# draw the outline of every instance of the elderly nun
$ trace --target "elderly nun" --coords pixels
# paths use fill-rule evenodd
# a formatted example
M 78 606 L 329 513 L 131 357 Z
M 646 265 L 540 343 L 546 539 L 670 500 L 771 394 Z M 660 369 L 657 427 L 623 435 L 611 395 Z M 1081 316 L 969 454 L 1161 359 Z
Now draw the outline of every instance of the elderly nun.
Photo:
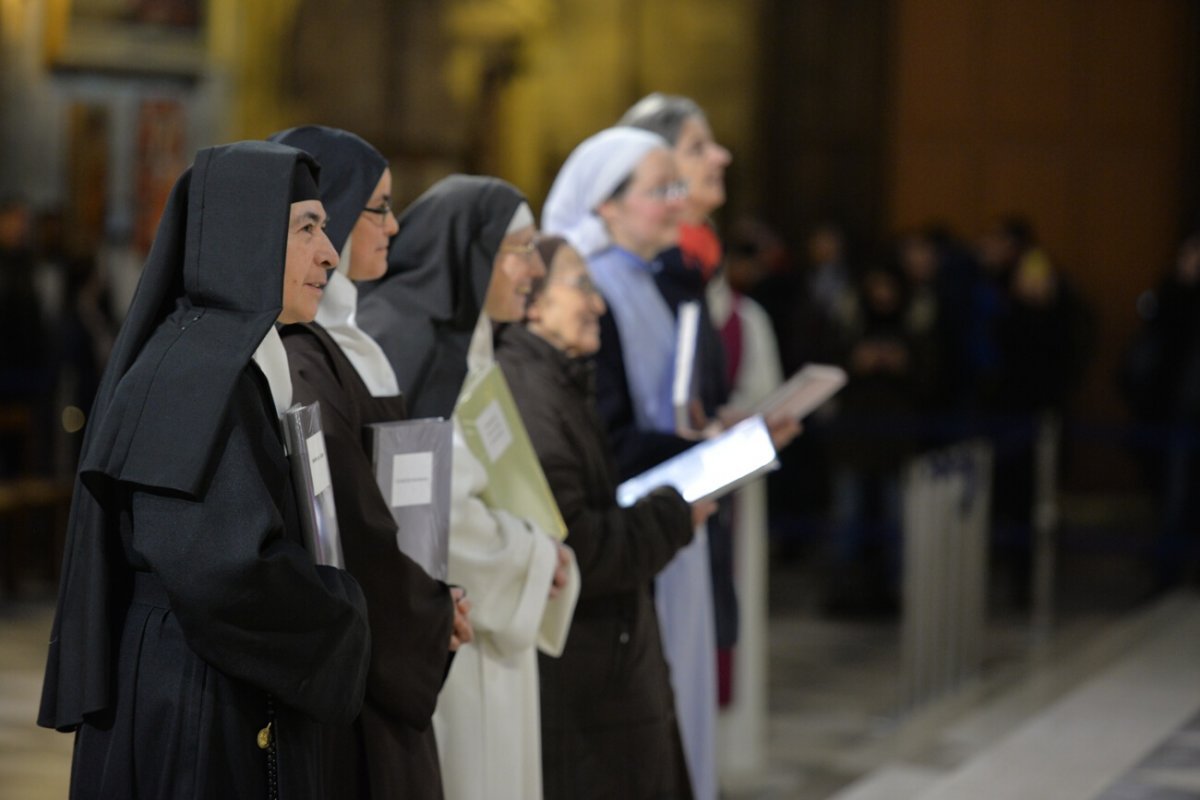
M 675 359 L 676 319 L 656 284 L 657 255 L 678 242 L 678 227 L 685 194 L 668 143 L 656 133 L 619 126 L 603 131 L 582 142 L 570 155 L 554 181 L 542 215 L 545 231 L 565 237 L 585 258 L 610 311 L 601 319 L 601 343 L 597 358 L 597 405 L 614 449 L 620 480 L 636 474 L 693 445 L 688 432 L 677 431 L 670 391 Z M 677 554 L 656 579 L 656 604 L 675 695 L 678 720 L 695 797 L 712 799 L 717 796 L 714 737 L 717 700 L 712 585 L 706 530 L 698 523 L 694 540 Z

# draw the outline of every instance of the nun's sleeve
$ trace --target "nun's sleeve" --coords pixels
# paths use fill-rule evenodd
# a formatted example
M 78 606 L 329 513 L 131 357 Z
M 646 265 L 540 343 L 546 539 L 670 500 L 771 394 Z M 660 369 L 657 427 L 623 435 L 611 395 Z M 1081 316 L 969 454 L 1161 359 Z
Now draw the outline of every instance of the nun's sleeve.
M 263 476 L 286 474 L 271 460 L 278 445 L 275 433 L 264 422 L 261 400 L 249 374 L 243 373 L 234 392 L 209 484 L 199 500 L 151 491 L 132 492 L 132 547 L 157 576 L 166 591 L 189 646 L 214 668 L 272 694 L 278 701 L 323 722 L 347 724 L 357 716 L 364 696 L 370 646 L 365 600 L 358 584 L 345 571 L 315 565 L 300 545 L 284 540 L 279 492 L 290 491 L 290 483 L 270 487 Z

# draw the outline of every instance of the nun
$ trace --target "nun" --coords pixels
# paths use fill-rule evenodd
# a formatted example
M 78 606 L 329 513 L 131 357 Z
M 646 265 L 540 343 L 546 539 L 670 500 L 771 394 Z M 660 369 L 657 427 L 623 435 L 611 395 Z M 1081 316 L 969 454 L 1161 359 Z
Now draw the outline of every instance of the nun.
M 448 574 L 451 581 L 469 590 L 475 640 L 459 649 L 440 696 L 434 718 L 446 797 L 452 800 L 523 800 L 542 797 L 538 665 L 537 650 L 556 656 L 562 652 L 579 588 L 578 570 L 569 550 L 530 522 L 490 507 L 479 497 L 487 485 L 487 473 L 468 448 L 456 426 L 454 441 Z M 485 370 L 494 363 L 493 340 L 497 326 L 522 320 L 533 283 L 546 273 L 535 245 L 535 220 L 523 196 L 513 186 L 496 178 L 455 175 L 436 183 L 404 212 L 389 251 L 387 274 L 359 300 L 359 324 L 380 343 L 416 416 L 450 416 L 469 371 Z
M 357 290 L 354 281 L 376 279 L 386 271 L 388 242 L 399 228 L 390 208 L 392 178 L 385 159 L 375 148 L 351 132 L 319 126 L 304 126 L 272 135 L 271 140 L 302 149 L 322 164 L 321 198 L 330 217 L 327 234 L 341 257 L 325 288 L 315 322 L 281 328 L 297 403 L 319 402 L 346 566 L 361 584 L 367 599 L 372 635 L 372 648 L 366 700 L 354 728 L 331 733 L 326 740 L 326 771 L 343 796 L 362 798 L 442 798 L 442 785 L 432 718 L 451 652 L 470 637 L 468 602 L 401 552 L 396 545 L 397 528 L 387 502 L 379 490 L 363 433 L 366 425 L 406 418 L 406 411 L 393 372 L 378 345 L 356 326 Z
M 694 509 L 671 487 L 660 487 L 627 509 L 617 506 L 615 477 L 604 431 L 595 409 L 592 355 L 600 348 L 599 320 L 606 307 L 581 255 L 562 238 L 550 236 L 538 242 L 549 276 L 535 283 L 526 324 L 508 326 L 500 332 L 496 356 L 509 379 L 515 399 L 568 528 L 567 542 L 576 554 L 583 584 L 570 638 L 560 659 L 540 658 L 544 789 L 546 798 L 615 797 L 635 799 L 690 797 L 690 786 L 676 723 L 673 697 L 651 590 L 654 577 L 692 538 L 695 524 L 712 510 L 707 503 Z
M 274 324 L 312 320 L 337 255 L 326 236 L 315 161 L 293 148 L 262 142 L 247 142 L 201 150 L 170 196 L 152 249 L 101 383 L 85 437 L 75 489 L 38 724 L 76 733 L 71 784 L 72 798 L 149 797 L 328 797 L 336 791 L 322 780 L 318 745 L 323 725 L 349 725 L 362 705 L 370 648 L 365 599 L 355 580 L 342 570 L 316 565 L 303 547 L 279 418 L 293 400 L 286 356 Z
M 668 142 L 655 133 L 629 127 L 613 127 L 588 138 L 571 153 L 552 185 L 542 214 L 545 232 L 564 236 L 586 259 L 609 310 L 601 320 L 600 347 L 596 359 L 597 406 L 614 451 L 619 481 L 635 475 L 694 444 L 692 431 L 677 431 L 671 393 L 676 334 L 676 317 L 654 281 L 662 266 L 655 257 L 678 242 L 678 226 L 685 195 Z M 693 541 L 681 550 L 656 577 L 655 600 L 675 697 L 677 715 L 694 796 L 709 800 L 716 798 L 715 731 L 717 703 L 713 596 L 706 527 L 698 523 Z

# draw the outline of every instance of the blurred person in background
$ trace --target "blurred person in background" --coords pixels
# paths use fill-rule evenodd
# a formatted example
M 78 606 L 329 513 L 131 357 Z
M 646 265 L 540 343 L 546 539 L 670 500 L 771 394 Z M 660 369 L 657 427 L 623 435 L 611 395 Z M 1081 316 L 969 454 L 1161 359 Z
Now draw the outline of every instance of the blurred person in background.
M 579 572 L 569 549 L 532 523 L 491 507 L 480 496 L 487 485 L 487 471 L 472 454 L 456 424 L 450 500 L 449 580 L 469 591 L 474 640 L 459 649 L 438 701 L 434 721 L 446 798 L 453 800 L 524 800 L 542 795 L 541 738 L 537 649 L 555 657 L 562 653 L 579 589 Z M 377 340 L 395 372 L 399 387 L 413 402 L 413 416 L 451 416 L 467 375 L 492 366 L 494 337 L 500 325 L 522 321 L 533 282 L 545 277 L 545 269 L 535 245 L 536 223 L 524 196 L 512 185 L 492 177 L 454 175 L 439 181 L 404 211 L 388 254 L 386 274 L 378 281 L 360 286 L 359 324 Z
M 839 415 L 831 448 L 834 467 L 830 582 L 826 605 L 830 612 L 869 613 L 894 611 L 898 603 L 900 498 L 899 475 L 902 462 L 916 450 L 915 423 L 928 357 L 927 337 L 909 328 L 910 297 L 900 274 L 888 268 L 867 268 L 859 281 L 856 300 L 852 309 L 853 331 L 846 362 L 849 382 L 841 394 Z
M 600 348 L 600 318 L 606 307 L 582 257 L 560 237 L 544 237 L 538 244 L 549 274 L 534 283 L 526 326 L 508 325 L 499 335 L 496 357 L 509 378 L 516 402 L 568 528 L 567 543 L 575 550 L 583 584 L 570 639 L 560 659 L 542 658 L 540 667 L 544 788 L 546 798 L 679 798 L 691 796 L 651 587 L 655 575 L 692 539 L 694 526 L 712 511 L 710 503 L 690 507 L 674 489 L 663 486 L 626 509 L 616 503 L 616 480 L 604 430 L 595 408 L 592 355 Z
M 1157 435 L 1147 436 L 1138 452 L 1150 484 L 1160 501 L 1161 531 L 1154 556 L 1157 581 L 1164 587 L 1173 584 L 1190 570 L 1195 577 L 1200 556 L 1197 534 L 1200 529 L 1200 387 L 1200 233 L 1193 233 L 1180 243 L 1175 260 L 1154 290 L 1144 293 L 1136 303 L 1141 323 L 1127 347 L 1118 373 L 1119 386 L 1136 420 L 1152 424 Z
M 0 357 L 0 409 L 4 417 L 3 448 L 0 452 L 0 476 L 10 476 L 38 471 L 46 465 L 41 461 L 49 447 L 49 400 L 55 376 L 51 357 L 55 350 L 52 332 L 36 283 L 36 256 L 32 238 L 32 214 L 25 200 L 14 197 L 0 200 L 0 335 L 6 344 Z
M 366 700 L 353 728 L 330 730 L 323 747 L 326 776 L 348 798 L 442 798 L 442 783 L 432 717 L 453 651 L 470 638 L 469 606 L 461 591 L 432 578 L 397 547 L 395 523 L 389 504 L 377 486 L 372 459 L 364 437 L 367 424 L 405 419 L 404 399 L 381 348 L 356 325 L 357 292 L 353 281 L 378 279 L 386 271 L 389 240 L 399 228 L 390 208 L 392 178 L 384 157 L 372 146 L 351 132 L 319 126 L 302 126 L 273 135 L 270 140 L 302 149 L 322 164 L 321 199 L 331 219 L 326 232 L 341 258 L 326 284 L 315 322 L 286 325 L 280 332 L 287 352 L 296 403 L 320 403 L 325 446 L 336 503 L 338 526 L 347 570 L 362 584 L 371 623 L 372 648 Z
M 1001 574 L 1000 586 L 1008 588 L 1011 604 L 1023 609 L 1030 600 L 1031 560 L 1029 549 L 1034 497 L 1034 448 L 1039 422 L 1047 413 L 1061 418 L 1074 392 L 1079 388 L 1092 354 L 1094 334 L 1092 314 L 1085 302 L 1039 244 L 1032 223 L 1020 216 L 1000 218 L 981 240 L 980 259 L 986 275 L 980 285 L 977 324 L 991 324 L 981 335 L 980 387 L 982 403 L 995 414 L 992 430 L 996 451 L 994 478 L 993 511 L 997 566 Z

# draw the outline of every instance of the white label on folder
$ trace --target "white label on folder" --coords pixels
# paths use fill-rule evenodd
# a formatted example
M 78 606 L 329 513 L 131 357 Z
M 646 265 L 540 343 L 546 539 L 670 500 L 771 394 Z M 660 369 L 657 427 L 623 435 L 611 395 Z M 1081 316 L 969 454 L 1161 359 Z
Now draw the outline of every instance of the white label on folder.
M 492 400 L 477 417 L 477 428 L 489 459 L 495 463 L 513 442 L 513 436 L 501 410 L 498 401 Z
M 320 495 L 330 487 L 331 481 L 329 468 L 324 445 L 323 435 L 319 432 L 307 438 L 306 443 L 313 483 L 313 492 L 314 496 Z
M 432 502 L 433 453 L 429 451 L 412 453 L 398 454 L 393 457 L 391 506 L 395 508 L 418 505 L 425 505 Z

